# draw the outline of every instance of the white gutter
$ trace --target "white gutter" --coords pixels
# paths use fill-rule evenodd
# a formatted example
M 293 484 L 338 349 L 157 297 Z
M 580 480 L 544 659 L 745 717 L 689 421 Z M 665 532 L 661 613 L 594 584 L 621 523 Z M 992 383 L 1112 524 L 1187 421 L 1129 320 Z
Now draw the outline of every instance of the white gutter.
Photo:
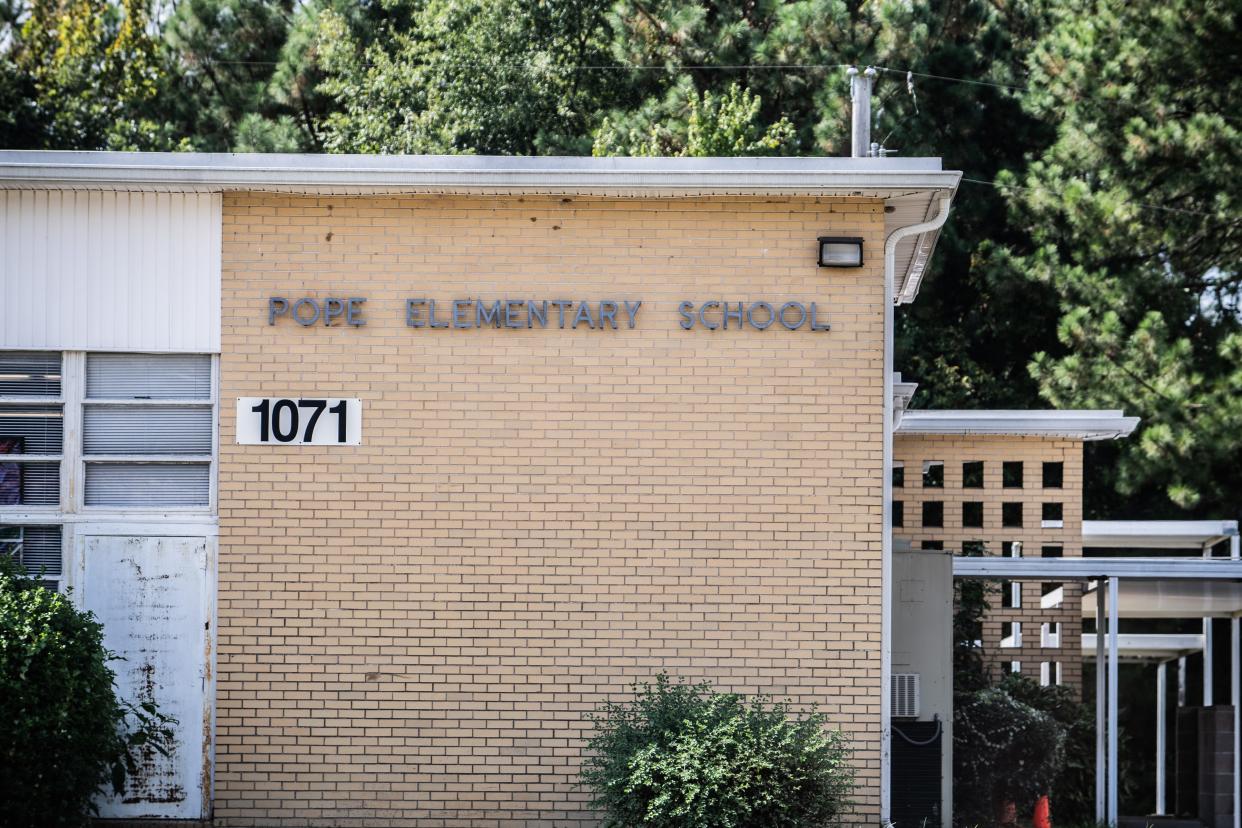
M 892 742 L 890 689 L 892 670 L 893 543 L 891 522 L 892 478 L 894 420 L 892 403 L 894 392 L 894 303 L 896 272 L 895 255 L 898 244 L 907 237 L 938 230 L 948 218 L 951 202 L 951 192 L 940 194 L 939 211 L 931 220 L 896 228 L 886 238 L 884 253 L 884 345 L 883 370 L 882 555 L 881 582 L 882 586 L 881 699 L 881 825 L 888 825 L 891 821 L 891 750 Z

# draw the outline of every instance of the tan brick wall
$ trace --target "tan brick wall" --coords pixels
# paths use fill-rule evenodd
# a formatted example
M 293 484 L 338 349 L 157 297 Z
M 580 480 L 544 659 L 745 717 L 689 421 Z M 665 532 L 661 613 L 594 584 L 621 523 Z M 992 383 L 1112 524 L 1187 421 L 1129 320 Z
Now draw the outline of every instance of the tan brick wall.
M 728 688 L 817 702 L 855 740 L 860 821 L 878 816 L 882 415 L 882 203 L 875 200 L 753 199 L 417 198 L 365 199 L 229 195 L 224 204 L 218 724 L 215 814 L 220 825 L 572 825 L 593 823 L 577 780 L 587 710 L 661 670 Z M 641 299 L 635 330 L 410 330 L 403 325 L 405 298 L 497 298 Z M 283 395 L 356 396 L 364 401 L 364 440 L 355 448 L 234 446 L 234 397 Z M 677 303 L 712 299 L 816 301 L 834 326 L 830 333 L 680 330 Z M 359 329 L 265 324 L 270 296 L 365 296 L 367 325 Z M 814 238 L 825 233 L 864 236 L 869 264 L 860 270 L 819 270 Z
M 1082 556 L 1082 442 L 1077 440 L 1008 436 L 940 436 L 899 434 L 894 439 L 894 461 L 905 464 L 905 486 L 893 488 L 893 499 L 904 503 L 904 527 L 894 528 L 894 539 L 906 539 L 917 550 L 927 541 L 942 542 L 947 553 L 961 554 L 964 543 L 982 541 L 987 554 L 1000 555 L 1003 542 L 1022 542 L 1022 557 L 1039 557 L 1044 546 L 1061 546 L 1064 557 Z M 984 622 L 983 639 L 985 661 L 997 675 L 1018 660 L 1023 674 L 1039 681 L 1041 662 L 1061 663 L 1063 682 L 1081 692 L 1082 662 L 1080 646 L 1082 585 L 1077 583 L 1064 584 L 1064 600 L 1059 607 L 1041 608 L 1041 583 L 1024 581 L 1021 586 L 1021 608 L 1002 608 L 999 589 L 988 596 L 990 608 Z M 924 461 L 944 462 L 944 489 L 922 487 L 922 471 Z M 922 504 L 926 501 L 944 502 L 944 528 L 922 526 Z M 1042 485 L 1042 463 L 1063 462 L 1063 488 L 1046 490 Z M 984 462 L 984 489 L 963 488 L 963 463 Z M 1063 504 L 1063 528 L 1041 528 L 1042 504 L 1053 502 Z M 1002 463 L 1023 462 L 1023 487 L 1006 489 L 1002 484 Z M 1000 648 L 1003 622 L 1020 621 L 1023 645 L 1019 648 Z M 963 526 L 963 504 L 967 502 L 983 502 L 983 529 Z M 1002 505 L 1007 502 L 1023 505 L 1023 527 L 1002 527 Z M 1041 623 L 1060 622 L 1061 647 L 1041 647 Z

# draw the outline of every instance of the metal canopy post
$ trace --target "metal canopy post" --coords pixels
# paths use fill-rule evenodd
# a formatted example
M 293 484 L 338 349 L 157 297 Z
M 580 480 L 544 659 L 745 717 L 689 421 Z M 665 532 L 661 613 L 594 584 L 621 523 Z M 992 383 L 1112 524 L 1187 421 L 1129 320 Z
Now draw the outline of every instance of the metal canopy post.
M 1118 588 L 1118 577 L 1108 577 L 1108 610 L 1109 614 L 1108 625 L 1109 636 L 1108 653 L 1108 792 L 1107 823 L 1111 826 L 1116 826 L 1118 822 L 1118 636 L 1119 607 Z
M 1156 757 L 1156 801 L 1155 814 L 1160 815 L 1166 814 L 1166 775 L 1167 685 L 1167 661 L 1160 661 L 1157 670 L 1157 712 Z
M 1240 620 L 1236 617 L 1230 621 L 1232 645 L 1231 670 L 1231 702 L 1233 709 L 1233 828 L 1242 828 L 1242 711 L 1242 692 L 1240 688 L 1242 665 L 1242 640 L 1240 640 Z M 1242 539 L 1235 533 L 1230 539 L 1230 558 L 1237 561 L 1242 557 Z
M 1209 707 L 1213 706 L 1213 652 L 1212 619 L 1208 617 L 1204 617 L 1202 622 L 1204 639 L 1203 664 L 1203 707 Z M 1211 558 L 1211 543 L 1206 543 L 1203 548 L 1203 557 Z
M 1104 655 L 1105 638 L 1104 633 L 1104 582 L 1101 578 L 1096 585 L 1096 610 L 1095 614 L 1096 634 L 1096 822 L 1101 825 L 1105 820 L 1106 790 L 1106 755 L 1105 751 L 1106 729 L 1106 702 L 1105 683 L 1106 665 Z

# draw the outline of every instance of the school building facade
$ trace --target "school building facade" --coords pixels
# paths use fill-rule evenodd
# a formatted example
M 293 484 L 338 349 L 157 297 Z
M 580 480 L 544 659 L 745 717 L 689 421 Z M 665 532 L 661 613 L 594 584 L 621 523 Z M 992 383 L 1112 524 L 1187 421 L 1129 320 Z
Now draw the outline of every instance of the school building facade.
M 934 159 L 645 159 L 409 158 L 0 152 L 0 165 L 0 543 L 103 619 L 112 649 L 127 656 L 118 681 L 128 694 L 153 698 L 180 721 L 175 754 L 101 806 L 105 816 L 212 820 L 215 825 L 592 825 L 578 775 L 589 710 L 660 672 L 819 705 L 850 738 L 858 781 L 854 822 L 876 824 L 892 814 L 893 542 L 957 549 L 985 526 L 1002 526 L 1022 546 L 1081 553 L 1081 434 L 958 437 L 918 427 L 891 369 L 894 307 L 914 299 L 960 179 Z M 1056 624 L 1067 639 L 1078 629 L 1032 591 L 1014 608 L 1028 624 Z M 1073 659 L 1021 658 L 1021 671 L 1077 682 Z M 1021 462 L 1021 495 L 1001 478 Z M 985 463 L 978 496 L 964 468 Z M 1048 494 L 1048 464 L 1059 465 L 1059 489 Z

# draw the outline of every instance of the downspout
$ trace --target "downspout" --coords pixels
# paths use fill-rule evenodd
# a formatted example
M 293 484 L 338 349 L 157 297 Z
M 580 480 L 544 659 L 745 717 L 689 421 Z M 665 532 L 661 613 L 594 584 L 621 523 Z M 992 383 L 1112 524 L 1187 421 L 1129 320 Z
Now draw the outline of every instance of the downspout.
M 940 210 L 931 220 L 894 229 L 886 238 L 884 262 L 884 359 L 883 381 L 882 564 L 881 731 L 881 824 L 888 825 L 891 821 L 891 759 L 892 738 L 891 715 L 892 635 L 893 549 L 891 519 L 893 444 L 893 421 L 894 297 L 896 292 L 895 255 L 898 244 L 907 237 L 940 229 L 948 218 L 952 195 L 940 194 Z

